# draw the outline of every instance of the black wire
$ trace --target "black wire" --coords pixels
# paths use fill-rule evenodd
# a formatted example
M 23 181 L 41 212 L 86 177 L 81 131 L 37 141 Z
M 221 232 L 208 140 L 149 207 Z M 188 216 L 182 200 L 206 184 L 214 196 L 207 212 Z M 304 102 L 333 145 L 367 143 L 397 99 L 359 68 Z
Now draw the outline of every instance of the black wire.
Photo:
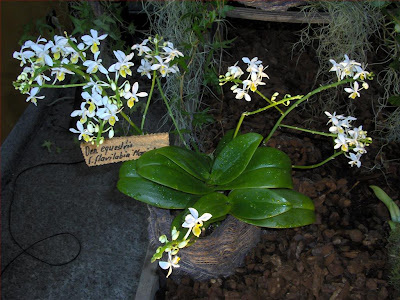
M 22 254 L 26 254 L 35 259 L 50 266 L 62 266 L 70 263 L 77 259 L 81 252 L 81 243 L 79 239 L 73 234 L 68 232 L 57 233 L 39 240 L 35 242 L 29 246 L 25 248 L 17 241 L 12 232 L 11 226 L 12 206 L 14 202 L 15 189 L 16 183 L 19 177 L 26 172 L 35 168 L 51 165 L 71 165 L 78 164 L 84 162 L 84 159 L 79 161 L 70 163 L 62 162 L 55 162 L 45 163 L 29 167 L 20 172 L 15 178 L 11 190 L 12 194 L 9 209 L 8 224 L 10 236 L 12 240 L 22 251 L 17 255 L 3 268 L 1 272 L 1 276 L 14 261 L 19 258 Z M 42 259 L 38 257 L 33 254 L 27 251 L 32 248 L 36 245 L 40 243 L 49 239 L 64 235 L 71 236 L 77 243 L 79 248 L 77 254 L 71 259 L 67 261 L 59 263 L 52 263 Z

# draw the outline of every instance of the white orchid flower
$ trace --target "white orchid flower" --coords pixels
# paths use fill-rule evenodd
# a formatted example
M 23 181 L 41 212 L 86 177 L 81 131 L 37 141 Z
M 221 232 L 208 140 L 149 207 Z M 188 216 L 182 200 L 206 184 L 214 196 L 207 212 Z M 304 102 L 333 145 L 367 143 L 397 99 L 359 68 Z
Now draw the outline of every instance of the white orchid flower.
M 256 75 L 254 79 L 255 80 L 251 79 L 252 80 L 248 79 L 243 81 L 243 89 L 246 90 L 250 89 L 253 93 L 254 92 L 257 90 L 258 85 L 265 85 L 265 83 L 260 80 Z
M 241 68 L 237 66 L 238 62 L 237 62 L 232 66 L 228 67 L 228 71 L 225 76 L 228 77 L 233 76 L 233 78 L 240 78 L 240 76 L 244 74 L 244 73 Z
M 94 55 L 94 60 L 85 60 L 87 61 L 83 62 L 83 65 L 87 67 L 86 73 L 87 72 L 88 74 L 92 74 L 97 72 L 97 70 L 104 74 L 108 74 L 108 72 L 101 63 L 102 63 L 102 59 L 98 59 L 100 52 L 96 52 Z
M 255 72 L 259 71 L 258 70 L 259 65 L 263 63 L 262 62 L 261 60 L 258 60 L 258 57 L 254 57 L 254 58 L 250 60 L 248 57 L 243 57 L 242 60 L 243 62 L 248 64 L 246 71 L 250 73 Z
M 348 152 L 349 148 L 348 146 L 348 142 L 346 136 L 343 134 L 339 133 L 336 139 L 334 140 L 335 144 L 334 149 L 336 149 L 340 148 L 342 151 L 347 152 Z
M 49 54 L 49 51 L 53 45 L 54 44 L 50 41 L 45 44 L 46 45 L 40 44 L 33 44 L 30 46 L 33 51 L 34 49 L 37 59 L 34 64 L 38 64 L 41 66 L 47 65 L 51 67 L 53 66 L 53 61 Z
M 103 90 L 103 87 L 110 87 L 110 84 L 106 83 L 102 81 L 94 81 L 93 78 L 90 78 L 90 81 L 86 83 L 86 85 L 82 88 L 85 89 L 91 88 L 92 90 L 92 94 L 96 93 L 101 94 Z
M 28 60 L 34 56 L 35 56 L 35 52 L 28 50 L 24 50 L 26 49 L 22 47 L 20 51 L 19 52 L 15 51 L 13 54 L 13 58 L 20 60 L 21 60 L 20 66 L 22 67 L 26 62 Z
M 113 51 L 118 61 L 118 62 L 110 66 L 108 70 L 110 72 L 119 72 L 120 75 L 125 78 L 127 74 L 131 76 L 132 74 L 130 67 L 134 66 L 135 65 L 131 61 L 134 55 L 134 53 L 128 54 L 130 55 L 125 55 L 125 53 L 119 50 L 115 51 Z
M 90 118 L 94 117 L 96 112 L 95 113 L 96 108 L 95 104 L 91 101 L 89 100 L 85 102 L 83 102 L 81 103 L 80 110 L 74 110 L 71 114 L 70 116 L 73 117 L 77 117 L 77 116 L 81 117 L 80 120 L 81 123 L 85 123 L 87 121 L 87 117 L 91 117 Z
M 342 66 L 342 74 L 341 79 L 343 79 L 345 77 L 353 77 L 357 71 L 356 67 L 359 66 L 361 66 L 361 64 L 353 60 L 349 59 L 349 58 L 346 53 L 345 56 L 344 54 L 345 60 L 340 63 Z
M 125 89 L 124 98 L 128 100 L 127 103 L 128 107 L 131 108 L 133 107 L 135 102 L 138 102 L 138 97 L 144 97 L 148 96 L 148 93 L 146 92 L 141 92 L 137 93 L 139 86 L 138 82 L 135 82 L 132 87 L 131 91 L 129 91 L 130 87 L 129 83 L 125 85 Z
M 44 96 L 37 96 L 38 92 L 40 91 L 39 87 L 35 87 L 30 90 L 29 95 L 26 100 L 26 102 L 28 102 L 30 101 L 36 105 L 37 105 L 37 99 L 43 99 L 46 97 Z
M 173 48 L 173 44 L 172 47 L 163 47 L 163 49 L 167 55 L 167 57 L 165 61 L 166 63 L 171 61 L 175 59 L 177 57 L 182 57 L 184 56 L 183 53 L 182 53 L 176 49 Z
M 351 165 L 351 167 L 356 166 L 359 168 L 360 168 L 361 164 L 360 157 L 361 159 L 361 154 L 357 153 L 348 153 L 350 154 L 345 156 L 351 160 L 347 163 Z
M 176 268 L 180 267 L 178 263 L 179 263 L 180 258 L 177 256 L 172 256 L 170 252 L 168 252 L 168 261 L 159 261 L 159 265 L 162 269 L 167 270 L 168 268 L 168 273 L 166 277 L 168 278 L 171 275 L 173 267 L 174 268 Z
M 113 104 L 107 103 L 104 108 L 99 108 L 96 114 L 98 117 L 104 120 L 108 120 L 109 124 L 112 126 L 114 126 L 117 121 L 120 121 L 117 115 L 118 111 L 119 113 L 117 105 Z
M 78 133 L 80 134 L 78 138 L 80 140 L 83 138 L 86 142 L 90 141 L 90 137 L 88 137 L 93 135 L 89 130 L 84 128 L 82 123 L 79 121 L 77 121 L 76 126 L 77 126 L 77 130 L 73 128 L 71 128 L 68 130 L 74 133 Z
M 151 49 L 147 46 L 146 45 L 149 40 L 148 39 L 144 39 L 141 44 L 136 44 L 131 47 L 132 51 L 133 50 L 137 49 L 138 51 L 138 56 L 142 56 L 144 52 L 145 53 L 147 54 L 147 53 L 151 52 Z
M 80 60 L 78 59 L 82 59 L 81 55 L 84 57 L 86 57 L 86 53 L 81 51 L 85 49 L 85 47 L 84 43 L 79 43 L 77 46 L 77 47 L 80 52 L 78 52 L 69 45 L 68 44 L 65 48 L 66 53 L 69 55 L 70 55 L 70 60 L 72 64 L 78 64 L 76 63 Z
M 205 213 L 201 216 L 199 218 L 198 211 L 194 208 L 189 208 L 190 214 L 189 214 L 185 217 L 185 221 L 182 225 L 182 227 L 186 228 L 190 228 L 189 229 L 184 238 L 186 240 L 190 233 L 191 231 L 195 236 L 199 237 L 201 231 L 200 227 L 203 226 L 203 222 L 208 221 L 213 216 L 209 213 Z
M 157 55 L 158 56 L 155 56 L 159 63 L 156 63 L 151 66 L 151 70 L 158 70 L 162 76 L 163 77 L 165 77 L 167 74 L 169 66 L 166 64 L 165 63 L 161 57 Z
M 150 62 L 146 59 L 141 59 L 141 64 L 138 68 L 137 70 L 142 76 L 144 75 L 148 77 L 148 79 L 151 79 L 151 73 L 152 69 L 151 68 L 152 66 Z
M 359 89 L 359 85 L 357 81 L 355 81 L 353 87 L 343 89 L 346 91 L 346 92 L 350 94 L 349 97 L 350 98 L 355 99 L 356 97 L 360 97 Z
M 237 88 L 233 90 L 233 93 L 237 93 L 236 94 L 235 98 L 238 99 L 243 99 L 243 97 L 244 97 L 246 101 L 251 101 L 251 97 L 250 96 L 247 92 L 246 90 L 239 88 Z
M 56 68 L 52 68 L 51 75 L 52 77 L 55 73 L 56 76 L 55 81 L 54 80 L 53 85 L 57 80 L 61 82 L 62 81 L 65 79 L 65 74 L 73 74 L 75 73 L 63 67 L 58 67 Z
M 65 55 L 65 53 L 67 53 L 66 47 L 68 44 L 68 40 L 67 38 L 63 36 L 59 36 L 55 35 L 54 38 L 54 45 L 55 46 L 51 47 L 51 51 L 55 60 L 59 60 L 61 56 Z
M 357 80 L 359 77 L 361 81 L 362 81 L 366 79 L 370 73 L 365 70 L 365 66 L 361 67 L 363 66 L 355 66 L 356 73 L 353 78 L 353 79 Z
M 108 35 L 106 34 L 99 36 L 97 31 L 93 29 L 90 30 L 91 35 L 85 35 L 81 37 L 82 40 L 86 45 L 91 46 L 91 52 L 94 54 L 98 52 L 99 50 L 98 46 L 99 46 L 101 40 L 105 39 Z

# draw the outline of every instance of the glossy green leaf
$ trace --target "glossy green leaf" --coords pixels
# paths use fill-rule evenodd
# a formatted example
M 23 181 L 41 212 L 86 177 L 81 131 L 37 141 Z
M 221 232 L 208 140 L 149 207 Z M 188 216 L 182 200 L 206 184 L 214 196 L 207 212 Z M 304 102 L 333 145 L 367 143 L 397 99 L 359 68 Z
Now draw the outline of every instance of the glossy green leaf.
M 170 146 L 168 147 L 164 147 L 157 150 L 157 154 L 158 153 L 165 156 L 175 163 L 180 167 L 193 176 L 203 181 L 207 179 L 210 175 L 209 163 L 206 157 L 189 150 L 175 146 Z
M 234 180 L 225 185 L 217 187 L 222 190 L 229 190 L 243 188 L 291 188 L 293 187 L 291 171 L 291 162 L 289 157 L 283 152 L 277 149 L 269 147 L 258 147 L 245 170 Z
M 228 197 L 231 204 L 232 205 L 230 213 L 237 218 L 252 219 L 263 219 L 272 217 L 285 212 L 292 208 L 291 202 L 272 189 L 238 189 L 231 192 Z
M 230 190 L 248 188 L 292 188 L 293 186 L 292 182 L 291 171 L 281 169 L 277 168 L 263 168 L 247 172 L 243 172 L 239 177 L 228 183 L 224 185 L 218 186 L 218 190 Z
M 274 167 L 284 169 L 291 170 L 291 163 L 290 159 L 286 153 L 275 148 L 269 147 L 259 147 L 255 152 L 246 168 L 246 171 L 249 171 L 257 169 L 264 168 Z
M 157 207 L 169 209 L 184 209 L 191 201 L 195 201 L 200 196 L 184 193 L 150 181 L 146 179 L 142 178 L 134 178 L 124 177 L 119 179 L 117 186 L 118 190 L 126 195 L 131 197 L 137 200 Z
M 288 189 L 273 189 L 272 191 L 275 195 L 279 197 L 280 201 L 286 201 L 291 204 L 289 206 L 290 209 L 280 214 L 273 216 L 269 218 L 259 219 L 252 217 L 248 214 L 249 218 L 245 218 L 237 216 L 237 218 L 247 223 L 262 227 L 281 228 L 286 228 L 297 227 L 307 225 L 312 223 L 315 221 L 314 204 L 310 198 L 302 194 L 292 190 Z M 232 204 L 231 215 L 234 211 L 234 205 L 230 196 L 229 198 Z M 246 192 L 244 189 L 242 193 Z M 231 192 L 236 192 L 241 190 Z
M 275 228 L 288 228 L 299 227 L 311 224 L 315 222 L 315 215 L 314 211 L 306 209 L 294 208 L 284 213 L 270 218 L 258 220 L 237 218 L 246 223 L 262 227 Z
M 211 192 L 214 190 L 209 187 L 203 182 L 197 179 L 191 175 L 164 155 L 158 154 L 157 149 L 145 153 L 136 161 L 137 173 L 141 176 L 149 180 L 182 192 L 194 194 L 206 194 Z
M 262 136 L 256 133 L 249 133 L 239 136 L 238 136 L 228 143 L 226 145 L 217 156 L 214 161 L 209 182 L 211 184 L 222 185 L 230 182 L 239 176 L 246 168 L 258 146 L 263 138 Z
M 141 177 L 137 174 L 136 169 L 136 160 L 130 160 L 132 161 L 127 161 L 123 163 L 119 171 L 119 176 L 120 178 L 127 177 Z
M 212 216 L 211 221 L 227 215 L 231 209 L 231 205 L 229 201 L 228 197 L 221 193 L 215 192 L 206 195 L 200 198 L 192 207 L 196 209 L 200 215 L 206 213 L 210 213 Z
M 230 130 L 226 132 L 226 133 L 221 139 L 218 144 L 214 152 L 214 157 L 217 157 L 224 147 L 231 141 L 232 141 L 234 133 L 234 130 Z

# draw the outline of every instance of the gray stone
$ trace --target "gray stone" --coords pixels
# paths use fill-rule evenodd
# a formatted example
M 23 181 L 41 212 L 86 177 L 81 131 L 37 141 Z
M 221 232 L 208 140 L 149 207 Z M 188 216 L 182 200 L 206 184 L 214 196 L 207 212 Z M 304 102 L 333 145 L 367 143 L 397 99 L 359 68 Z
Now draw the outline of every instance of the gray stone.
M 38 107 L 29 106 L 1 147 L 2 179 L 2 269 L 7 268 L 2 276 L 2 299 L 134 299 L 137 290 L 148 245 L 147 234 L 147 224 L 148 210 L 145 204 L 134 200 L 120 193 L 116 187 L 120 163 L 94 167 L 89 167 L 84 163 L 79 144 L 69 131 L 74 93 L 73 89 L 60 94 L 57 89 L 47 93 L 48 100 L 38 102 Z M 10 234 L 9 220 L 13 236 L 22 248 L 28 248 L 34 243 L 47 237 L 54 236 L 39 243 L 26 251 L 50 264 L 62 264 L 72 259 L 77 255 L 76 259 L 61 266 L 51 266 L 35 259 L 25 253 L 19 256 L 21 249 L 13 240 Z M 147 117 L 148 131 L 153 132 L 160 131 L 155 126 L 160 118 L 161 111 Z M 46 139 L 62 150 L 60 154 L 53 147 L 50 153 L 42 145 Z M 58 98 L 67 96 L 63 101 L 53 102 Z

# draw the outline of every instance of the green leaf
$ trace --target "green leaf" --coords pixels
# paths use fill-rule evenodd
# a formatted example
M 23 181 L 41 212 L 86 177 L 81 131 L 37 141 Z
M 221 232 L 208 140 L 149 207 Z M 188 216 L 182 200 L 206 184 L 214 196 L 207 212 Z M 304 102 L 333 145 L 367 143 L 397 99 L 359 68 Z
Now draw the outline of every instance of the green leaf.
M 228 197 L 232 207 L 230 213 L 237 218 L 250 219 L 254 219 L 256 220 L 269 218 L 285 212 L 292 208 L 292 204 L 286 199 L 273 190 L 269 189 L 238 189 L 231 192 Z
M 235 138 L 228 143 L 226 145 L 216 157 L 213 165 L 210 178 L 209 183 L 220 185 L 228 183 L 236 178 L 244 171 L 257 148 L 263 138 L 262 136 L 256 133 L 248 133 L 243 135 L 242 135 Z
M 393 95 L 389 97 L 388 100 L 389 103 L 395 106 L 400 106 L 400 95 Z
M 251 171 L 245 171 L 238 177 L 232 181 L 224 185 L 217 186 L 219 190 L 230 190 L 246 188 L 287 188 L 291 189 L 293 187 L 291 171 L 273 167 L 271 168 L 264 168 L 258 169 Z
M 299 227 L 311 224 L 315 222 L 315 215 L 314 211 L 309 210 L 305 209 L 295 208 L 284 213 L 270 218 L 259 220 L 247 219 L 243 219 L 239 218 L 239 220 L 249 224 L 258 226 L 262 227 L 275 228 L 288 228 Z
M 209 173 L 208 162 L 205 157 L 194 152 L 186 149 L 175 146 L 169 146 L 158 149 L 157 153 L 165 156 L 168 158 L 184 170 L 193 176 L 203 181 L 209 178 L 210 174 Z
M 292 167 L 291 161 L 288 155 L 282 151 L 275 148 L 269 147 L 259 147 L 255 152 L 248 165 L 246 168 L 246 171 L 257 170 L 255 169 L 275 167 L 278 168 L 291 170 L 291 165 Z
M 127 161 L 123 163 L 119 171 L 119 177 L 121 178 L 128 177 L 137 178 L 141 177 L 137 174 L 136 169 L 136 160 L 130 160 L 132 161 Z
M 291 162 L 289 157 L 283 152 L 277 149 L 269 147 L 259 147 L 254 154 L 246 168 L 241 175 L 234 180 L 225 185 L 220 186 L 217 188 L 224 190 L 230 190 L 240 188 L 291 188 L 293 187 L 291 171 Z
M 223 194 L 218 192 L 214 192 L 206 195 L 202 197 L 194 203 L 192 207 L 196 209 L 200 216 L 205 213 L 210 213 L 213 217 L 208 221 L 212 221 L 219 218 L 226 216 L 229 212 L 231 208 L 231 205 L 228 197 Z
M 374 193 L 378 198 L 380 200 L 385 204 L 389 211 L 391 218 L 393 222 L 400 223 L 400 209 L 392 199 L 379 187 L 374 185 L 370 185 L 369 187 L 373 190 Z
M 214 152 L 214 157 L 217 157 L 224 147 L 231 141 L 232 141 L 234 133 L 234 130 L 229 130 L 221 139 L 218 144 Z
M 117 186 L 118 190 L 128 196 L 145 203 L 158 207 L 168 209 L 184 209 L 191 201 L 195 201 L 199 196 L 181 192 L 139 177 L 124 177 L 119 179 Z
M 241 221 L 254 225 L 263 227 L 280 228 L 287 228 L 303 226 L 313 223 L 315 221 L 314 204 L 310 198 L 302 194 L 292 190 L 286 189 L 275 189 L 269 191 L 274 193 L 275 200 L 278 199 L 281 201 L 286 201 L 289 203 L 288 207 L 291 208 L 282 213 L 269 218 L 259 219 L 252 217 L 247 218 L 237 217 Z M 231 214 L 234 215 L 233 212 L 235 212 L 234 206 L 230 196 L 229 198 L 232 204 Z
M 213 189 L 191 175 L 167 157 L 158 153 L 159 148 L 145 153 L 137 160 L 136 168 L 139 175 L 149 180 L 168 187 L 184 192 L 194 194 L 206 194 L 212 192 Z

